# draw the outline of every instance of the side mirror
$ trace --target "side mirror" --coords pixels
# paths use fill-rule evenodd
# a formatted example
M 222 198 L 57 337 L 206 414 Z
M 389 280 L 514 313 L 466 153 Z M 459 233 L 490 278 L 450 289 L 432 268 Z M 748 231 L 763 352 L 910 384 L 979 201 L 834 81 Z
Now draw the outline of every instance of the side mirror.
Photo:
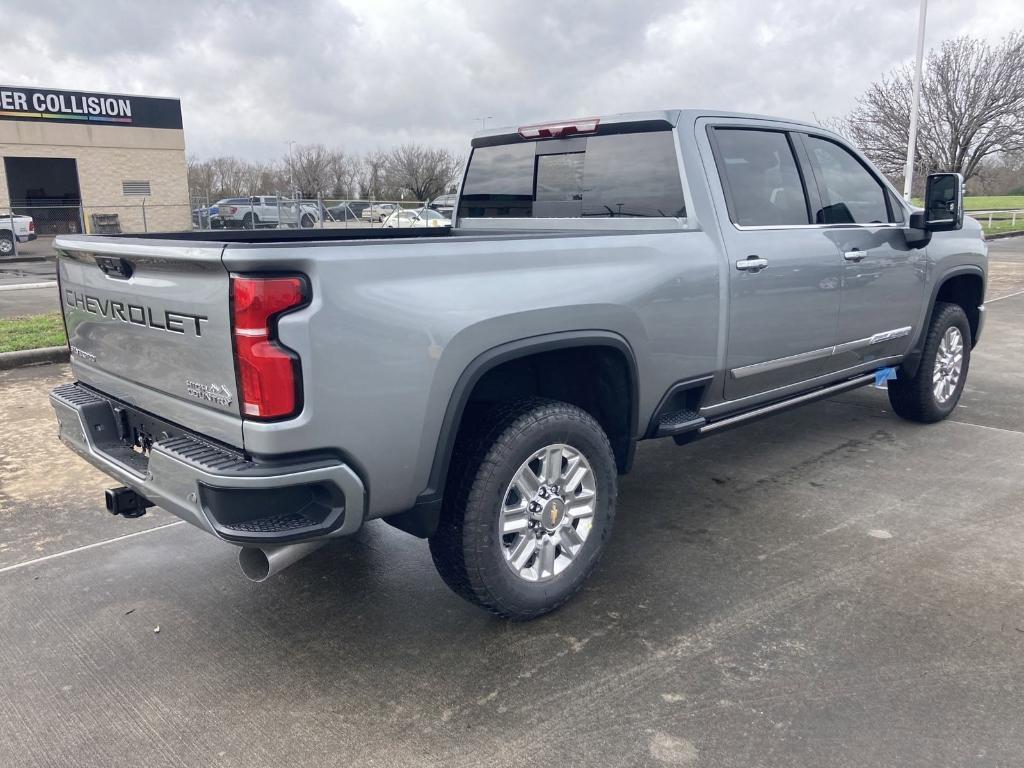
M 958 173 L 937 173 L 928 175 L 926 189 L 924 211 L 924 228 L 932 232 L 958 230 L 963 227 L 963 176 Z
M 260 198 L 257 196 L 254 196 L 250 197 L 250 202 L 254 204 L 256 204 L 260 203 Z

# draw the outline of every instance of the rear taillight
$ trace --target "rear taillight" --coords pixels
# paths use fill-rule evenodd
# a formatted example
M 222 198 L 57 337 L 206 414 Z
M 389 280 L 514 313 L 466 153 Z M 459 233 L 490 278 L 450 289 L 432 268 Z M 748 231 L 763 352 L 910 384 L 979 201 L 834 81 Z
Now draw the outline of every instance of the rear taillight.
M 261 419 L 280 419 L 295 414 L 301 406 L 302 382 L 298 356 L 277 340 L 277 318 L 282 314 L 307 302 L 306 278 L 299 276 L 278 276 L 270 277 L 231 275 L 232 320 L 236 367 L 243 416 Z
M 35 232 L 35 227 L 34 220 L 30 220 L 29 223 L 28 228 L 29 232 Z

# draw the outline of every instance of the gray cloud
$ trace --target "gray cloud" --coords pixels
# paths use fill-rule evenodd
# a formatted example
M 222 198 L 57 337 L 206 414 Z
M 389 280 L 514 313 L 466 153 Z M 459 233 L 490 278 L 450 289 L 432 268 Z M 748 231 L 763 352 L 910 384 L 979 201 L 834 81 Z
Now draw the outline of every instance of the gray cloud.
M 631 110 L 695 106 L 762 112 L 800 118 L 845 114 L 869 82 L 912 56 L 918 4 L 868 0 L 847 3 L 686 0 L 551 2 L 547 0 L 392 2 L 265 2 L 225 4 L 176 0 L 159 4 L 130 0 L 110 0 L 102 4 L 41 2 L 5 3 L 5 29 L 26 32 L 6 35 L 0 82 L 181 97 L 190 152 L 202 156 L 224 153 L 263 159 L 283 155 L 286 141 L 321 142 L 359 152 L 411 139 L 440 144 L 462 151 L 484 115 L 492 125 Z M 1024 23 L 1024 5 L 1017 0 L 931 2 L 928 42 L 969 32 L 992 39 Z

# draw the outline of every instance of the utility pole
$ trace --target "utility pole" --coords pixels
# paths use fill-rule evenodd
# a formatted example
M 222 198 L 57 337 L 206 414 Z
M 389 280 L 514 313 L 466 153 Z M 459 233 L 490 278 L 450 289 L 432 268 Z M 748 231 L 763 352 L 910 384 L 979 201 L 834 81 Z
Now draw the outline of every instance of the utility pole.
M 481 130 L 486 130 L 486 121 L 493 118 L 493 116 L 486 116 L 484 117 L 479 117 L 475 118 L 481 122 Z
M 296 142 L 292 140 L 286 142 L 288 146 L 289 183 L 290 185 L 289 196 L 293 198 L 295 197 L 294 168 L 293 153 L 292 148 Z
M 909 130 L 907 156 L 905 171 L 904 196 L 905 200 L 910 201 L 913 179 L 920 97 L 923 63 L 924 43 L 927 9 L 927 0 L 920 0 L 920 5 L 917 42 L 917 47 Z

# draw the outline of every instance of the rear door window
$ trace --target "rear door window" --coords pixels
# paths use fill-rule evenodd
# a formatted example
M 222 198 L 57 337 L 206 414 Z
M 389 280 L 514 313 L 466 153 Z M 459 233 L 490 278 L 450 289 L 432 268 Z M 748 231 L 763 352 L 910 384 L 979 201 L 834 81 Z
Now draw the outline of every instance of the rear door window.
M 814 136 L 806 136 L 806 143 L 814 165 L 823 204 L 818 223 L 831 224 L 843 224 L 886 223 L 890 221 L 885 188 L 856 157 L 843 147 L 832 141 Z
M 810 223 L 806 194 L 789 138 L 785 132 L 753 129 L 715 128 L 714 133 L 716 162 L 728 203 L 731 221 L 740 226 L 776 226 L 805 225 Z
M 459 216 L 467 218 L 505 217 L 542 218 L 685 217 L 686 213 L 679 166 L 672 131 L 612 134 L 474 148 L 460 200 Z

